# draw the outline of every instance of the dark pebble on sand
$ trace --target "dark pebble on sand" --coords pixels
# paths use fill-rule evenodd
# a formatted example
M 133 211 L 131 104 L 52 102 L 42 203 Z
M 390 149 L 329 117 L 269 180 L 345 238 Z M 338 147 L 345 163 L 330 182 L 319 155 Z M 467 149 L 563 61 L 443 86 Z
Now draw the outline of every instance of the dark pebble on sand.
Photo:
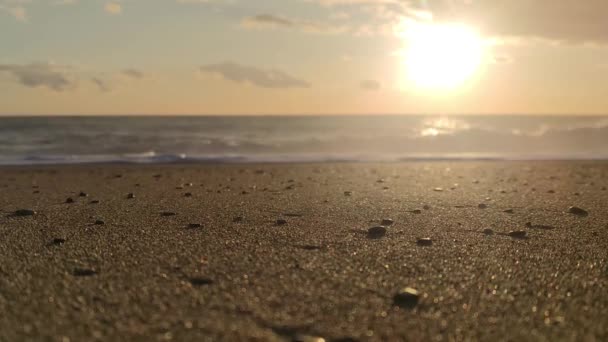
M 95 270 L 86 268 L 75 268 L 73 271 L 73 275 L 78 277 L 82 277 L 93 276 L 97 274 L 97 273 Z
M 482 203 L 478 205 L 478 208 L 481 209 L 486 209 L 487 207 L 487 205 L 483 203 Z
M 573 206 L 568 209 L 568 211 L 569 213 L 580 216 L 587 216 L 588 214 L 589 213 L 585 210 L 581 208 L 574 206 Z
M 526 238 L 527 237 L 527 233 L 528 232 L 519 230 L 520 231 L 512 231 L 507 234 L 509 236 L 513 238 L 522 239 Z
M 410 309 L 415 307 L 418 304 L 420 295 L 416 289 L 410 287 L 406 287 L 394 295 L 393 299 L 394 305 L 398 306 L 398 307 Z
M 189 225 L 188 223 L 188 228 L 191 229 L 202 228 L 202 224 L 198 223 L 190 223 Z
M 65 243 L 66 241 L 66 239 L 62 238 L 55 238 L 52 240 L 52 244 L 55 245 L 61 245 Z
M 552 194 L 556 192 L 553 190 L 549 190 L 546 192 Z
M 491 229 L 487 228 L 483 230 L 483 233 L 486 235 L 493 235 L 494 233 L 495 232 Z
M 84 192 L 80 192 L 79 195 L 81 197 L 88 197 L 88 194 Z
M 423 208 L 425 210 L 429 210 L 430 208 L 430 206 L 428 205 L 424 205 Z
M 176 216 L 176 213 L 172 212 L 164 211 L 166 212 L 162 212 L 161 215 L 161 216 L 165 217 Z
M 184 194 L 184 197 L 192 197 L 192 193 L 188 192 Z
M 213 284 L 213 280 L 203 277 L 191 277 L 193 278 L 189 278 L 189 282 L 194 286 L 202 286 L 209 285 Z
M 373 239 L 377 239 L 381 238 L 386 235 L 387 230 L 385 226 L 376 226 L 368 229 L 368 233 L 367 234 L 368 238 Z
M 352 191 L 345 191 L 344 194 L 346 196 L 352 196 Z
M 98 204 L 101 202 L 98 200 L 93 200 L 89 203 L 94 204 Z
M 421 238 L 417 239 L 417 245 L 422 246 L 431 246 L 432 244 L 433 243 L 431 238 Z
M 285 219 L 277 219 L 275 223 L 278 226 L 284 225 L 288 223 Z
M 127 196 L 128 199 L 134 199 L 135 197 L 134 193 L 128 193 Z
M 514 211 L 513 209 L 507 209 L 503 211 L 503 212 L 511 214 L 515 212 Z
M 95 223 L 95 225 L 105 225 L 105 221 L 101 220 L 96 220 Z
M 408 211 L 415 214 L 420 214 L 423 212 L 419 209 L 415 209 L 413 210 Z
M 392 219 L 388 218 L 381 220 L 381 225 L 384 226 L 389 226 L 393 224 L 395 222 Z
M 66 203 L 73 203 L 75 202 L 73 198 L 69 197 L 71 198 L 67 198 L 65 202 Z
M 15 216 L 21 216 L 21 217 L 37 215 L 35 214 L 37 213 L 33 210 L 29 209 L 19 209 L 20 210 L 16 210 L 14 213 Z

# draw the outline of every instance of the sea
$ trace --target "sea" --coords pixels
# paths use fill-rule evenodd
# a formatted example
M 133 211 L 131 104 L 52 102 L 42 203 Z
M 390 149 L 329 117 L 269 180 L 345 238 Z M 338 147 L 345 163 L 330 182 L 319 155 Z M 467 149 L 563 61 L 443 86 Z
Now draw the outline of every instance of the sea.
M 0 117 L 0 165 L 107 163 L 192 163 L 320 162 L 341 161 L 364 162 L 388 162 L 418 160 L 593 160 L 608 159 L 608 116 L 447 115 L 443 116 L 415 115 L 360 115 L 356 116 L 150 116 L 10 117 Z

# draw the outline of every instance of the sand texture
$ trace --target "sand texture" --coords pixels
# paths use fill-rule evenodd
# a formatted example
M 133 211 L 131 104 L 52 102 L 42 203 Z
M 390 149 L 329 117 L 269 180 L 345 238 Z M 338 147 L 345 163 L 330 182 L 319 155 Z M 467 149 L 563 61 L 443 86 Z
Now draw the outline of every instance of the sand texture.
M 608 341 L 608 162 L 415 162 L 392 164 L 151 165 L 147 166 L 119 165 L 0 167 L 0 341 L 219 341 L 382 341 L 480 340 L 485 341 Z

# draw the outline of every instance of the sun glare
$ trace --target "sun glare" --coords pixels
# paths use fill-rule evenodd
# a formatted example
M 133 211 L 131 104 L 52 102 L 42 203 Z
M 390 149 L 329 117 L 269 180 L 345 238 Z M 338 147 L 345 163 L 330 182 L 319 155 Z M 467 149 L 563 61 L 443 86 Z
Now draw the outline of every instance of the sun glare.
M 436 90 L 457 88 L 474 76 L 478 70 L 482 60 L 484 51 L 482 39 L 476 31 L 466 25 L 456 24 L 417 23 L 408 25 L 405 35 L 406 42 L 405 59 L 408 80 L 419 88 Z

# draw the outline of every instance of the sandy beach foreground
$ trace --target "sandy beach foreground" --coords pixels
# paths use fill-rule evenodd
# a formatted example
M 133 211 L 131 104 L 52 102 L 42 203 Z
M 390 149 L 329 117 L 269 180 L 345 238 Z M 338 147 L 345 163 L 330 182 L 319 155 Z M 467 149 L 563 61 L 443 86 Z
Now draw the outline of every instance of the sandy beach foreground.
M 608 331 L 608 162 L 438 162 L 393 164 L 127 165 L 0 167 L 0 341 L 176 340 L 341 341 L 393 340 L 576 341 L 607 341 Z

